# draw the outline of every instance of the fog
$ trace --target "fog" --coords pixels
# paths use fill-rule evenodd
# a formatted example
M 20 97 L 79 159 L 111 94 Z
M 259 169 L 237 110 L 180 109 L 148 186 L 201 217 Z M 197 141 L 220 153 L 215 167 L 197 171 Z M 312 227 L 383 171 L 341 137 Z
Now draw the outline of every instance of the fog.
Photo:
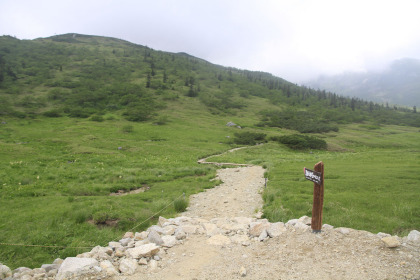
M 372 0 L 333 1 L 323 0 L 280 1 L 220 0 L 132 1 L 120 0 L 60 1 L 0 0 L 0 35 L 10 35 L 22 39 L 31 39 L 67 33 L 75 33 L 115 37 L 158 50 L 173 52 L 185 52 L 213 63 L 237 68 L 269 72 L 296 83 L 316 77 L 321 74 L 336 74 L 346 70 L 361 71 L 384 68 L 390 61 L 405 57 L 420 58 L 420 1 L 414 0 L 382 1 Z

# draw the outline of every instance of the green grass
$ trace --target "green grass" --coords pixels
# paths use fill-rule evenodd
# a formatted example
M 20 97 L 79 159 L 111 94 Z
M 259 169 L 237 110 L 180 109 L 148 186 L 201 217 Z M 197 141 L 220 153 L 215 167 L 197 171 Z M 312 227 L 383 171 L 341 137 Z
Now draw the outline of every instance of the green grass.
M 265 133 L 267 137 L 291 134 L 293 131 L 253 126 L 257 121 L 256 111 L 268 105 L 266 100 L 252 97 L 247 101 L 253 105 L 238 111 L 236 115 L 213 115 L 200 108 L 198 99 L 183 98 L 167 107 L 163 124 L 157 126 L 155 120 L 143 123 L 128 122 L 119 115 L 105 114 L 101 122 L 63 117 L 27 119 L 8 118 L 0 126 L 0 228 L 0 243 L 77 247 L 105 245 L 112 240 L 119 240 L 125 231 L 137 226 L 136 231 L 141 231 L 157 221 L 159 215 L 170 217 L 187 208 L 188 195 L 210 188 L 220 182 L 210 180 L 215 177 L 216 167 L 196 164 L 199 158 L 223 152 L 235 146 L 231 138 L 238 129 L 226 127 L 228 120 L 246 127 L 242 131 Z M 263 195 L 265 216 L 272 221 L 283 221 L 311 214 L 312 196 L 312 183 L 303 179 L 303 167 L 311 167 L 321 159 L 325 164 L 326 180 L 325 184 L 324 223 L 367 230 L 403 234 L 420 227 L 420 209 L 418 204 L 420 175 L 420 135 L 418 128 L 386 126 L 374 129 L 358 125 L 340 126 L 340 131 L 316 135 L 328 143 L 329 151 L 294 151 L 274 141 L 208 159 L 212 161 L 258 164 L 267 168 L 268 186 Z M 90 249 L 0 246 L 0 261 L 12 268 L 21 266 L 36 267 L 60 257 L 74 256 Z M 112 192 L 133 190 L 142 187 L 150 187 L 146 192 L 123 196 L 109 196 Z M 186 199 L 177 199 L 184 194 Z M 151 217 L 149 221 L 139 224 Z
M 208 161 L 251 163 L 267 166 L 268 170 L 268 187 L 263 194 L 265 216 L 271 221 L 285 221 L 305 215 L 311 216 L 313 195 L 313 183 L 304 179 L 303 167 L 311 168 L 319 161 L 323 161 L 325 165 L 325 189 L 323 223 L 328 223 L 337 227 L 341 226 L 377 232 L 381 231 L 393 234 L 405 235 L 411 230 L 420 228 L 420 206 L 418 202 L 420 197 L 420 135 L 418 129 L 405 127 L 385 127 L 372 131 L 369 126 L 365 129 L 354 125 L 342 127 L 342 132 L 322 135 L 333 148 L 341 151 L 311 151 L 295 152 L 280 144 L 272 143 L 240 150 L 217 157 L 210 158 Z
M 7 124 L 1 125 L 0 180 L 0 242 L 5 243 L 70 246 L 86 246 L 105 245 L 109 241 L 121 238 L 124 232 L 152 216 L 151 220 L 135 230 L 141 231 L 157 221 L 158 216 L 153 214 L 165 208 L 160 215 L 168 217 L 173 216 L 187 206 L 185 199 L 174 205 L 173 201 L 184 193 L 189 195 L 214 186 L 217 182 L 210 181 L 215 175 L 216 167 L 196 164 L 199 158 L 227 150 L 230 146 L 225 143 L 228 130 L 220 119 L 209 136 L 207 128 L 209 121 L 203 122 L 202 118 L 188 119 L 182 113 L 172 118 L 170 125 L 157 126 L 152 123 L 132 123 L 119 119 L 96 122 L 66 118 L 42 118 L 31 120 L 7 119 Z M 56 257 L 75 256 L 80 250 L 73 249 L 18 247 L 0 245 L 0 261 L 13 268 L 20 266 L 36 267 L 51 261 Z M 142 193 L 124 196 L 109 196 L 113 191 L 137 189 L 148 185 L 149 190 Z M 119 221 L 115 227 L 104 226 L 105 221 Z M 88 223 L 89 219 L 98 225 Z M 127 132 L 128 125 L 133 127 Z

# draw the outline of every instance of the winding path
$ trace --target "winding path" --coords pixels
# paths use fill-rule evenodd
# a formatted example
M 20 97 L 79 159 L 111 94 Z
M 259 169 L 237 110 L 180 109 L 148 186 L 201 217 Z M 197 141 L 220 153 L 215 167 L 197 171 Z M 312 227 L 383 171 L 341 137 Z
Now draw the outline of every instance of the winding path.
M 183 243 L 160 253 L 159 267 L 153 270 L 144 265 L 140 272 L 124 279 L 130 280 L 141 279 L 192 279 L 199 280 L 204 279 L 309 279 L 313 280 L 336 279 L 420 279 L 420 245 L 402 246 L 396 249 L 387 249 L 375 234 L 349 229 L 334 228 L 325 229 L 319 234 L 314 234 L 308 230 L 300 230 L 293 226 L 286 226 L 286 231 L 278 237 L 267 239 L 263 242 L 252 240 L 245 245 L 232 242 L 221 246 L 209 243 L 209 237 L 205 233 L 189 235 Z M 260 192 L 264 185 L 264 169 L 258 166 L 245 166 L 218 170 L 218 178 L 224 181 L 221 185 L 190 197 L 190 205 L 182 215 L 194 218 L 202 225 L 209 223 L 225 226 L 233 223 L 234 217 L 252 217 L 262 205 Z M 212 164 L 203 159 L 198 162 Z M 228 162 L 226 165 L 235 165 Z M 229 237 L 233 240 L 233 235 Z

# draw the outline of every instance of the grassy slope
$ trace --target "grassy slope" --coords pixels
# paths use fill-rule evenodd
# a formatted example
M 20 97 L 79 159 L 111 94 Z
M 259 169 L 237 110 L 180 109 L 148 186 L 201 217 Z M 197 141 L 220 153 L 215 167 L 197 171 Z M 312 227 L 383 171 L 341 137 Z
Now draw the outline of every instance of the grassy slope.
M 360 125 L 342 126 L 340 133 L 329 133 L 324 136 L 330 146 L 339 151 L 330 151 L 296 152 L 275 143 L 271 143 L 219 157 L 210 158 L 211 161 L 245 162 L 266 165 L 268 169 L 269 184 L 264 194 L 265 204 L 264 208 L 266 217 L 273 221 L 284 221 L 304 215 L 311 215 L 313 184 L 305 180 L 302 171 L 303 167 L 310 168 L 319 161 L 323 161 L 325 165 L 325 178 L 324 223 L 367 230 L 373 232 L 387 232 L 395 234 L 406 234 L 411 230 L 420 228 L 420 208 L 418 203 L 420 175 L 416 172 L 420 169 L 420 136 L 418 129 L 405 127 L 392 126 L 382 127 L 377 130 L 369 130 Z
M 172 55 L 152 51 L 157 74 L 152 79 L 152 84 L 162 80 L 165 68 L 170 80 L 168 88 L 144 88 L 152 60 L 142 56 L 148 49 L 112 39 L 93 37 L 97 42 L 92 44 L 56 42 L 48 45 L 49 51 L 37 53 L 31 46 L 32 55 L 19 57 L 14 69 L 20 78 L 14 82 L 7 76 L 6 85 L 0 91 L 1 97 L 14 103 L 12 107 L 27 113 L 25 120 L 3 115 L 1 120 L 8 122 L 0 125 L 0 213 L 7 213 L 0 216 L 0 242 L 13 243 L 76 246 L 105 245 L 109 240 L 119 239 L 123 233 L 163 208 L 184 192 L 188 195 L 214 186 L 215 167 L 196 165 L 196 159 L 232 148 L 232 136 L 239 129 L 224 126 L 230 120 L 249 130 L 275 136 L 294 132 L 284 129 L 255 126 L 261 120 L 260 111 L 289 108 L 300 97 L 292 95 L 289 100 L 279 92 L 280 103 L 273 105 L 269 98 L 277 93 L 259 84 L 247 82 L 244 74 L 231 76 L 235 82 L 229 80 L 229 70 L 177 55 L 172 65 Z M 340 132 L 321 134 L 331 147 L 330 151 L 296 152 L 276 143 L 270 143 L 235 152 L 211 160 L 246 162 L 264 165 L 268 169 L 269 186 L 264 194 L 266 215 L 271 221 L 284 220 L 310 214 L 312 199 L 312 184 L 303 179 L 302 167 L 312 167 L 319 159 L 326 163 L 326 189 L 324 222 L 339 226 L 353 227 L 377 232 L 404 233 L 411 229 L 420 227 L 420 210 L 416 203 L 419 196 L 419 137 L 418 128 L 382 126 L 374 131 L 375 126 L 354 124 L 340 126 Z M 106 119 L 101 122 L 66 117 L 46 118 L 36 114 L 61 107 L 60 102 L 49 99 L 58 91 L 60 97 L 76 96 L 80 89 L 85 97 L 91 92 L 102 94 L 115 84 L 110 77 L 119 81 L 114 89 L 123 90 L 124 82 L 137 83 L 143 87 L 140 91 L 151 94 L 166 105 L 153 120 L 141 123 L 127 122 L 121 114 L 126 108 L 119 104 L 112 110 L 92 106 L 96 101 L 81 105 L 83 110 L 90 110 Z M 35 267 L 59 257 L 72 256 L 88 249 L 15 247 L 0 245 L 0 261 L 11 267 L 26 266 Z M 151 189 L 144 193 L 121 197 L 109 196 L 110 191 L 137 188 L 148 185 Z M 200 95 L 194 98 L 186 97 L 189 87 L 184 85 L 184 78 L 195 77 L 194 88 L 201 87 Z M 98 222 L 118 220 L 117 227 L 98 227 L 85 221 L 89 220 Z M 163 211 L 164 216 L 176 215 L 176 210 L 172 206 Z M 233 107 L 219 109 L 210 105 L 230 103 Z M 56 49 L 57 53 L 53 60 L 43 59 Z M 42 49 L 41 42 L 51 43 L 51 38 L 34 42 Z M 165 125 L 155 125 L 156 120 L 167 120 Z M 82 41 L 91 42 L 91 37 L 80 37 Z M 104 54 L 107 67 L 101 67 Z M 37 66 L 38 61 L 45 63 L 46 67 Z M 81 81 L 80 88 L 70 88 Z M 22 103 L 26 96 L 31 96 L 28 102 Z M 247 105 L 239 109 L 234 108 L 238 104 Z M 146 223 L 135 230 L 147 227 L 150 223 Z M 306 106 L 317 98 L 311 97 Z M 221 72 L 223 80 L 217 79 Z M 75 54 L 67 57 L 66 52 Z

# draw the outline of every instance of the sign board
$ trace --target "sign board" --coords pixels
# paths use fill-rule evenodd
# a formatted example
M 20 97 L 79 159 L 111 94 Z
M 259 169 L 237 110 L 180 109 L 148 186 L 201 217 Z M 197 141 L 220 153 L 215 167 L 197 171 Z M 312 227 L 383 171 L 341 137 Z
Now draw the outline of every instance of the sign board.
M 322 183 L 322 173 L 320 172 L 315 171 L 305 168 L 304 169 L 304 174 L 306 179 L 311 181 L 319 185 L 323 184 Z

